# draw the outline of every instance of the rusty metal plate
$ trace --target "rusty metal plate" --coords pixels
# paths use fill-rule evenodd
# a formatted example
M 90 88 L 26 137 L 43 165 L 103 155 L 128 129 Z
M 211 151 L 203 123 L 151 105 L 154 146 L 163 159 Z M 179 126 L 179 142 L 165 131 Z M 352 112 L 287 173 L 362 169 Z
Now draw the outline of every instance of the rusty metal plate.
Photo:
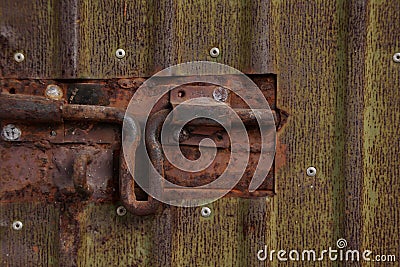
M 15 125 L 22 133 L 16 141 L 0 141 L 1 164 L 0 169 L 0 202 L 7 202 L 29 200 L 38 200 L 47 202 L 77 199 L 95 201 L 110 201 L 119 198 L 119 184 L 118 180 L 120 159 L 121 133 L 120 124 L 123 117 L 123 112 L 136 90 L 146 79 L 141 78 L 119 79 L 75 82 L 48 80 L 26 80 L 6 79 L 0 80 L 1 91 L 0 104 L 3 108 L 0 112 L 0 125 L 2 129 L 9 124 Z M 205 184 L 215 179 L 225 170 L 230 154 L 230 140 L 225 130 L 217 124 L 199 120 L 185 126 L 186 133 L 180 137 L 181 150 L 188 159 L 195 159 L 198 155 L 198 145 L 203 138 L 211 138 L 218 148 L 217 156 L 210 166 L 198 173 L 189 173 L 175 168 L 165 159 L 163 164 L 166 179 L 176 184 L 192 187 Z M 252 197 L 274 195 L 274 167 L 256 192 L 249 193 L 247 189 L 259 157 L 260 149 L 260 134 L 258 128 L 250 123 L 247 128 L 250 144 L 250 161 L 243 176 L 230 194 L 231 196 Z M 189 99 L 199 97 L 215 97 L 215 92 L 222 93 L 217 86 L 197 83 L 177 87 L 159 101 L 152 113 L 178 105 Z M 280 128 L 287 118 L 287 114 L 276 108 L 276 82 L 275 75 L 252 75 L 251 77 L 261 90 L 273 110 L 275 121 L 271 128 Z M 222 92 L 223 101 L 235 109 L 242 119 L 248 122 L 254 121 L 254 116 L 246 111 L 247 105 L 234 94 Z M 60 99 L 50 99 L 46 92 L 50 85 L 58 87 Z M 133 189 L 138 199 L 147 199 L 146 194 L 137 187 Z M 143 162 L 137 167 L 141 173 L 147 173 L 148 162 Z M 176 192 L 172 189 L 164 188 L 165 192 L 173 196 Z M 191 194 L 188 190 L 180 194 Z

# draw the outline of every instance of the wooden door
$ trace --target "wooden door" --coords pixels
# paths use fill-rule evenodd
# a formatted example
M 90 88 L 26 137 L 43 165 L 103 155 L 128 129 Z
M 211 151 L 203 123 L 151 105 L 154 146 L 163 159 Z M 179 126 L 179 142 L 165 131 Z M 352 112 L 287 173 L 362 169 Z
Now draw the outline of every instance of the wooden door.
M 276 106 L 288 114 L 287 122 L 277 133 L 273 197 L 246 198 L 224 197 L 207 206 L 213 211 L 210 217 L 201 217 L 201 207 L 191 208 L 166 207 L 153 215 L 137 216 L 130 214 L 121 217 L 116 214 L 119 199 L 110 198 L 100 202 L 68 200 L 52 201 L 45 197 L 53 191 L 33 191 L 45 178 L 52 182 L 58 178 L 16 166 L 32 164 L 29 158 L 40 158 L 43 152 L 25 152 L 28 156 L 11 165 L 5 163 L 19 144 L 5 142 L 0 166 L 0 266 L 277 266 L 283 264 L 298 266 L 379 266 L 378 262 L 310 261 L 260 261 L 256 254 L 266 246 L 271 250 L 297 250 L 312 249 L 319 251 L 333 247 L 341 237 L 347 241 L 347 248 L 355 250 L 371 250 L 374 255 L 395 255 L 397 262 L 381 262 L 380 266 L 397 266 L 400 259 L 400 167 L 399 163 L 400 143 L 400 64 L 394 54 L 400 53 L 400 3 L 396 1 L 280 1 L 199 1 L 192 3 L 185 1 L 95 1 L 75 0 L 57 1 L 3 0 L 0 4 L 0 72 L 2 93 L 13 94 L 26 93 L 29 87 L 33 95 L 41 83 L 86 82 L 116 82 L 124 78 L 149 77 L 165 67 L 184 62 L 202 60 L 224 63 L 250 75 L 274 75 L 276 79 Z M 214 47 L 221 49 L 218 58 L 211 57 L 209 51 Z M 123 59 L 116 58 L 115 51 L 122 47 L 126 53 Z M 308 167 L 316 167 L 316 176 L 307 176 Z M 19 220 L 24 226 L 16 231 L 11 224 Z M 14 188 L 7 177 L 17 177 Z M 20 52 L 25 59 L 16 58 Z

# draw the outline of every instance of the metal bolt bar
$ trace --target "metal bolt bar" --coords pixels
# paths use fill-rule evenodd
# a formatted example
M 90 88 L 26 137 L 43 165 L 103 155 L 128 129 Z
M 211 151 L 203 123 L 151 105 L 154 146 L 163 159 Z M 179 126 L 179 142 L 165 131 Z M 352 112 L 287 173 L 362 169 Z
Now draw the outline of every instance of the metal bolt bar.
M 62 122 L 62 116 L 61 112 L 62 102 L 60 101 L 53 101 L 48 99 L 44 97 L 23 95 L 8 94 L 2 93 L 4 94 L 0 94 L 0 119 L 9 120 L 16 120 L 42 122 Z

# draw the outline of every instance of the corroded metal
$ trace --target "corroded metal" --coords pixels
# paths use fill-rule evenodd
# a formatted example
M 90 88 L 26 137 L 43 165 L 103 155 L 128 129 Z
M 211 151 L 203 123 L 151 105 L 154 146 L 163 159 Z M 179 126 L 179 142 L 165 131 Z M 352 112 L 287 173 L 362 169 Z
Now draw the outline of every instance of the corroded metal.
M 127 104 L 135 91 L 143 82 L 142 78 L 116 80 L 69 82 L 31 80 L 27 81 L 11 79 L 2 81 L 0 100 L 0 118 L 2 127 L 11 124 L 17 125 L 23 133 L 14 147 L 0 141 L 0 150 L 2 154 L 0 201 L 11 201 L 17 197 L 27 200 L 33 199 L 47 201 L 77 199 L 101 202 L 119 199 L 132 214 L 143 215 L 153 213 L 158 209 L 159 203 L 144 193 L 135 183 L 120 152 L 121 138 L 120 126 L 123 121 Z M 169 110 L 164 110 L 195 97 L 214 97 L 217 86 L 202 84 L 190 84 L 173 90 L 158 103 L 153 111 L 147 129 L 146 143 L 154 168 L 169 181 L 180 185 L 193 186 L 203 185 L 216 179 L 224 170 L 229 159 L 230 147 L 230 140 L 223 128 L 212 120 L 197 119 L 187 124 L 182 132 L 178 134 L 182 153 L 193 160 L 198 156 L 198 144 L 204 137 L 211 138 L 218 148 L 217 156 L 208 168 L 197 173 L 190 173 L 178 170 L 164 158 L 159 138 L 159 128 Z M 247 189 L 259 156 L 259 134 L 256 130 L 257 122 L 256 117 L 262 115 L 263 110 L 250 110 L 234 94 L 228 93 L 223 99 L 226 104 L 231 106 L 248 129 L 251 153 L 249 164 L 242 178 L 229 195 L 243 197 L 255 197 L 269 195 L 274 195 L 274 185 L 273 168 L 257 191 L 249 193 Z M 273 109 L 275 124 L 269 126 L 280 128 L 287 118 L 286 114 L 275 108 L 275 79 L 271 75 L 264 77 L 253 77 Z M 56 85 L 62 98 L 53 100 L 46 98 L 46 89 Z M 30 172 L 31 179 L 22 179 L 22 172 Z M 133 117 L 128 119 L 132 127 L 136 127 Z M 147 169 L 145 163 L 140 163 L 140 169 Z M 170 190 L 159 185 L 159 190 Z M 224 120 L 230 120 L 229 116 L 225 116 Z M 119 182 L 114 178 L 119 176 Z
M 54 101 L 47 99 L 43 97 L 26 95 L 8 94 L 2 93 L 0 96 L 0 119 L 10 119 L 26 121 L 34 121 L 39 123 L 43 122 L 62 122 L 62 118 L 61 107 L 63 105 L 61 101 Z

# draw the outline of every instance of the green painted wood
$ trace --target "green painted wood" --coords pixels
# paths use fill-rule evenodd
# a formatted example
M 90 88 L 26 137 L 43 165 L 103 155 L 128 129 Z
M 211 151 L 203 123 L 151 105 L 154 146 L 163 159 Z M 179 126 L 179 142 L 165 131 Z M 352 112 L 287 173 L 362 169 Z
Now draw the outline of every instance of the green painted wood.
M 160 70 L 171 65 L 195 60 L 210 60 L 224 63 L 248 73 L 272 73 L 272 57 L 274 34 L 269 28 L 272 21 L 270 1 L 231 1 L 225 0 L 221 2 L 197 1 L 190 4 L 184 1 L 96 1 L 78 0 L 39 2 L 24 0 L 17 3 L 13 1 L 3 1 L 0 5 L 0 33 L 2 49 L 0 53 L 1 70 L 0 75 L 4 77 L 33 78 L 93 78 L 100 79 L 118 77 L 143 77 L 150 76 Z M 19 64 L 13 60 L 13 54 L 17 51 L 23 52 L 27 58 Z M 222 53 L 215 60 L 208 54 L 212 47 L 218 47 Z M 119 47 L 126 51 L 126 56 L 119 60 L 114 54 Z
M 77 256 L 77 266 L 151 266 L 151 261 L 154 256 L 152 254 L 152 247 L 153 231 L 152 227 L 154 220 L 154 216 L 139 217 L 135 217 L 130 214 L 121 217 L 116 214 L 116 210 L 117 206 L 104 204 L 102 205 L 89 205 L 78 215 L 79 233 L 79 242 Z
M 346 44 L 342 34 L 346 20 L 345 7 L 343 3 L 330 1 L 297 2 L 293 1 L 273 1 L 273 14 L 277 21 L 275 25 L 277 51 L 278 87 L 277 106 L 290 113 L 288 122 L 285 127 L 279 134 L 279 140 L 286 148 L 286 164 L 276 174 L 276 190 L 277 196 L 273 198 L 273 214 L 270 221 L 274 234 L 271 238 L 272 249 L 298 250 L 309 249 L 320 251 L 336 246 L 336 240 L 343 235 L 342 221 L 344 216 L 343 199 L 345 178 L 342 173 L 343 151 L 345 144 L 343 131 L 345 112 L 343 108 L 346 70 Z M 317 170 L 317 175 L 313 177 L 306 176 L 306 169 L 313 165 Z M 332 262 L 326 260 L 313 263 L 313 266 L 333 266 Z M 310 262 L 296 262 L 295 266 L 310 266 Z M 280 266 L 276 254 L 272 266 Z
M 10 217 L 3 214 L 27 214 L 33 211 L 52 222 L 59 214 L 53 208 L 5 205 L 0 214 L 0 218 L 8 218 L 1 222 L 1 262 L 15 243 L 27 248 L 33 244 L 47 245 L 48 250 L 39 250 L 42 256 L 34 258 L 28 253 L 18 260 L 25 264 L 33 261 L 38 264 L 56 263 L 58 258 L 61 266 L 68 266 L 68 255 L 79 266 L 274 266 L 282 265 L 276 259 L 272 262 L 258 262 L 256 252 L 265 245 L 270 249 L 311 249 L 320 250 L 335 247 L 337 238 L 346 238 L 349 249 L 368 249 L 377 254 L 394 254 L 400 259 L 399 157 L 400 141 L 398 135 L 400 120 L 399 64 L 393 62 L 392 57 L 395 52 L 400 52 L 400 33 L 397 28 L 400 17 L 398 1 L 273 1 L 224 1 L 220 4 L 215 3 L 190 5 L 183 1 L 145 1 L 108 3 L 77 0 L 69 12 L 76 15 L 75 26 L 66 31 L 77 52 L 73 55 L 57 51 L 72 68 L 62 68 L 49 63 L 46 67 L 38 66 L 39 56 L 33 61 L 26 60 L 27 70 L 2 64 L 2 76 L 105 78 L 127 76 L 146 76 L 163 67 L 188 60 L 213 60 L 231 65 L 247 72 L 276 73 L 278 81 L 277 106 L 290 114 L 288 122 L 279 134 L 281 166 L 276 171 L 276 196 L 271 199 L 258 199 L 252 200 L 224 198 L 210 205 L 214 215 L 208 218 L 200 217 L 200 208 L 188 209 L 169 207 L 154 216 L 144 217 L 127 216 L 123 218 L 115 216 L 115 206 L 110 204 L 89 205 L 82 211 L 72 211 L 71 217 L 61 212 L 61 223 L 71 226 L 73 230 L 63 229 L 59 240 L 69 242 L 67 247 L 57 245 L 56 236 L 46 237 L 52 227 L 18 236 L 9 230 Z M 1 4 L 2 26 L 17 23 L 5 10 L 14 5 L 7 1 Z M 27 16 L 25 23 L 52 25 L 54 18 Z M 369 266 L 364 263 L 339 264 L 326 260 L 311 265 L 316 266 Z M 120 61 L 114 57 L 115 49 L 122 46 L 127 50 L 127 57 Z M 221 57 L 211 59 L 207 53 L 212 46 L 221 47 Z M 308 177 L 305 170 L 310 166 L 316 166 L 316 177 Z M 38 11 L 40 4 L 26 4 L 35 15 Z M 50 5 L 40 11 L 45 14 L 58 9 Z M 15 38 L 17 47 L 26 43 L 25 39 Z M 310 266 L 310 262 L 298 262 L 287 265 Z M 14 45 L 3 50 L 9 56 Z M 44 28 L 56 36 L 54 27 Z M 40 43 L 44 51 L 52 45 Z M 66 51 L 62 40 L 57 48 Z M 34 43 L 35 53 L 41 53 Z
M 366 50 L 365 61 L 365 77 L 363 123 L 363 146 L 362 151 L 363 155 L 362 164 L 363 188 L 361 196 L 362 206 L 361 218 L 362 232 L 360 237 L 363 249 L 369 249 L 377 253 L 397 255 L 397 261 L 400 260 L 400 201 L 399 193 L 400 189 L 400 173 L 400 139 L 399 135 L 400 119 L 400 64 L 393 61 L 392 56 L 400 50 L 400 33 L 397 26 L 400 21 L 400 15 L 398 11 L 400 3 L 395 1 L 388 3 L 380 1 L 373 1 L 370 6 L 370 10 L 367 22 Z

